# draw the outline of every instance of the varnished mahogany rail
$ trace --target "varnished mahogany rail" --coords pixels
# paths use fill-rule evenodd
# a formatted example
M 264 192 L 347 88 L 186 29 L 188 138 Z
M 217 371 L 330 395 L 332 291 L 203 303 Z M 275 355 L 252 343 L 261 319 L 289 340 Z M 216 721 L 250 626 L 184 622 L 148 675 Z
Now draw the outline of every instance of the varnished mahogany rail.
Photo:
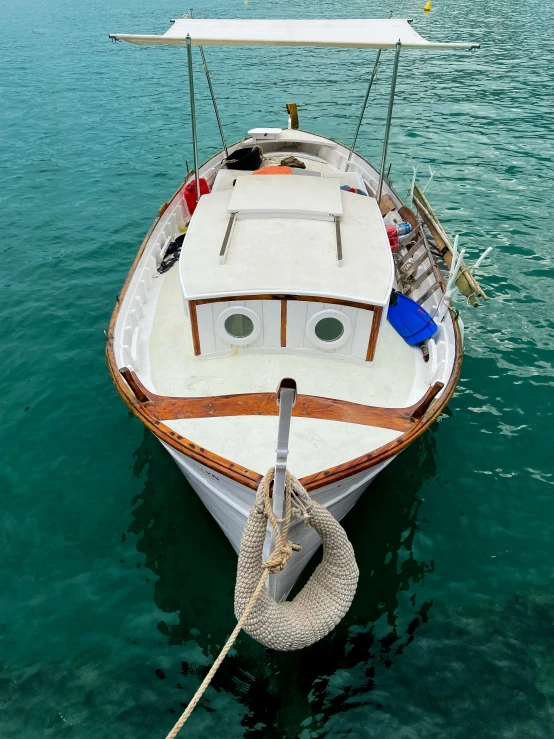
M 142 384 L 134 372 L 123 367 L 120 371 L 138 401 L 153 419 L 160 421 L 175 419 L 185 419 L 232 416 L 277 416 L 279 411 L 275 393 L 251 393 L 204 397 L 173 397 L 161 396 L 150 392 Z M 444 387 L 443 383 L 437 382 L 431 387 L 420 401 L 412 406 L 403 408 L 387 408 L 370 406 L 334 399 L 299 394 L 293 410 L 293 416 L 338 421 L 389 429 L 404 432 L 412 428 L 415 422 L 423 417 L 434 398 Z

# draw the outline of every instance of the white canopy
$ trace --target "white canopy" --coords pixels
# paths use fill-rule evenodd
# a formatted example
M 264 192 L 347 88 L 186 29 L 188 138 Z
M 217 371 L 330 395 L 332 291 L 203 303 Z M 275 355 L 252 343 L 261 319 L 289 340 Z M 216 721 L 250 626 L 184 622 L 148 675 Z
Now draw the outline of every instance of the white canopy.
M 399 41 L 404 48 L 437 50 L 454 48 L 463 49 L 479 48 L 479 44 L 467 43 L 436 43 L 425 40 L 412 27 L 407 19 L 351 19 L 329 20 L 325 19 L 303 20 L 202 19 L 184 18 L 176 20 L 170 29 L 162 35 L 109 34 L 111 38 L 141 45 L 184 45 L 188 35 L 195 46 L 313 46 L 386 49 L 395 47 Z

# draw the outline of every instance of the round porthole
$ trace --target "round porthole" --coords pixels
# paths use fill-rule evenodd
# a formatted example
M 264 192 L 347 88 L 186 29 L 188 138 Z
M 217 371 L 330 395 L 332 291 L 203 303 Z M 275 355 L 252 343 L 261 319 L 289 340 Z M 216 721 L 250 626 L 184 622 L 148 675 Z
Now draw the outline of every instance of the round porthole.
M 311 316 L 306 325 L 306 334 L 310 342 L 320 349 L 331 351 L 339 348 L 347 342 L 351 335 L 352 331 L 352 327 L 350 319 L 343 313 L 335 309 L 325 309 Z
M 233 306 L 222 311 L 217 320 L 217 333 L 221 339 L 231 345 L 238 346 L 245 346 L 250 344 L 258 338 L 261 332 L 261 320 L 255 311 L 249 308 L 242 306 Z
M 246 315 L 239 313 L 234 313 L 227 317 L 224 322 L 224 327 L 227 333 L 231 335 L 234 338 L 244 339 L 250 336 L 254 331 L 254 325 L 251 319 Z
M 315 324 L 314 329 L 315 334 L 320 341 L 332 342 L 341 338 L 344 332 L 344 326 L 342 321 L 334 317 L 329 316 L 321 319 Z

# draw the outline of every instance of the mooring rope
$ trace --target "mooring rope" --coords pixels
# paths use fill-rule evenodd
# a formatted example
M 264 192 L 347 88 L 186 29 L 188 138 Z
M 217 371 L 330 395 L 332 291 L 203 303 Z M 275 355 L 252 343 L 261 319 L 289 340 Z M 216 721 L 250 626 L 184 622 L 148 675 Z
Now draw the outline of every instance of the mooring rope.
M 263 589 L 269 574 L 275 574 L 281 572 L 286 566 L 293 551 L 298 551 L 302 548 L 287 539 L 292 513 L 292 479 L 288 471 L 286 476 L 285 491 L 285 514 L 282 529 L 279 525 L 273 511 L 271 503 L 271 484 L 274 478 L 275 469 L 271 468 L 262 481 L 265 513 L 275 532 L 276 540 L 275 548 L 269 558 L 262 565 L 263 573 L 251 598 L 229 638 L 203 681 L 185 710 L 172 729 L 167 735 L 165 739 L 174 739 L 192 713 L 236 639 Z

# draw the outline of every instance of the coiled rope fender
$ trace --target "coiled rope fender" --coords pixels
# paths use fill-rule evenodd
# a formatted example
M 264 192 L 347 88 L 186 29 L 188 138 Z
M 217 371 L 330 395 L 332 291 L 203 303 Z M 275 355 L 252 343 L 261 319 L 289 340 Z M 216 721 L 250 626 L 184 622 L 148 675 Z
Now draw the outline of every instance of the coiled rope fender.
M 266 647 L 283 651 L 303 648 L 323 638 L 337 625 L 347 612 L 355 595 L 359 573 L 353 549 L 343 528 L 326 508 L 312 500 L 296 478 L 287 473 L 285 497 L 285 516 L 280 541 L 278 528 L 269 501 L 269 490 L 275 471 L 271 469 L 261 482 L 241 539 L 235 594 L 235 616 L 240 619 L 249 604 L 265 569 L 274 557 L 288 560 L 294 546 L 286 540 L 292 513 L 295 509 L 307 514 L 307 523 L 315 529 L 321 538 L 323 549 L 323 559 L 302 590 L 292 601 L 276 602 L 266 589 L 262 590 L 243 625 L 243 629 Z M 262 562 L 262 553 L 269 518 L 278 535 L 277 545 L 267 564 Z M 281 570 L 273 568 L 274 573 Z
M 272 467 L 258 486 L 255 503 L 247 520 L 240 547 L 235 594 L 235 612 L 238 622 L 222 650 L 185 710 L 165 739 L 174 739 L 191 714 L 242 629 L 266 646 L 278 650 L 293 650 L 307 646 L 324 637 L 338 624 L 348 610 L 355 594 L 359 573 L 352 547 L 342 527 L 324 507 L 312 500 L 298 480 L 287 472 L 285 491 L 285 516 L 281 528 L 274 515 L 271 502 L 271 485 L 276 471 Z M 321 537 L 323 548 L 323 559 L 300 593 L 290 602 L 277 603 L 264 588 L 268 576 L 283 571 L 293 551 L 302 549 L 287 539 L 293 514 L 302 514 Z M 262 561 L 263 546 L 269 522 L 275 530 L 276 542 L 274 550 L 266 562 Z

